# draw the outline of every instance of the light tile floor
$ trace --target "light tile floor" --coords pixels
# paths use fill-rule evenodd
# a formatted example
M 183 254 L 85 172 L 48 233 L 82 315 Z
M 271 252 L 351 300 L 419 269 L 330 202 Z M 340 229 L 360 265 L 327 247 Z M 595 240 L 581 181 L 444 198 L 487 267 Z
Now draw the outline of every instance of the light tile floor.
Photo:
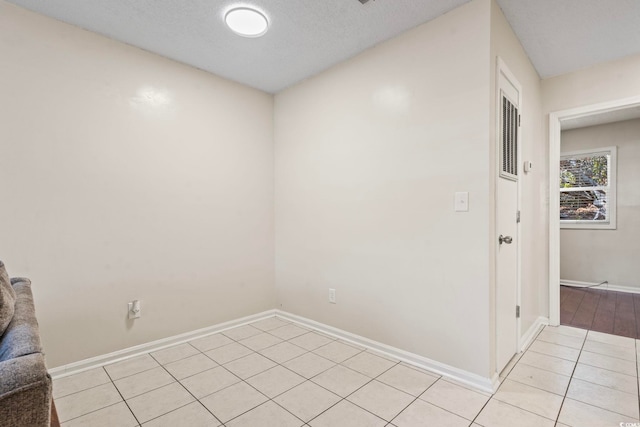
M 105 427 L 167 426 L 288 427 L 309 426 L 313 427 L 388 426 L 394 427 L 443 426 L 535 426 L 612 427 L 627 423 L 638 423 L 638 352 L 640 341 L 567 327 L 546 327 L 527 350 L 514 358 L 503 373 L 499 390 L 493 396 L 467 388 L 447 379 L 275 317 L 117 363 L 55 380 L 54 395 L 62 426 Z

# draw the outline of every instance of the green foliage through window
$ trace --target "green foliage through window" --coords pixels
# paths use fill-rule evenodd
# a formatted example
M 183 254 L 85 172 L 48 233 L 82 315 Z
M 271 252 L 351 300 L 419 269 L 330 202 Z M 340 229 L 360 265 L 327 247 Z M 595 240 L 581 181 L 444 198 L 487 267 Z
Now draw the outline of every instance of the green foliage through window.
M 608 216 L 610 181 L 609 177 L 611 157 L 611 153 L 587 153 L 589 154 L 561 156 L 560 165 L 560 221 L 608 221 Z

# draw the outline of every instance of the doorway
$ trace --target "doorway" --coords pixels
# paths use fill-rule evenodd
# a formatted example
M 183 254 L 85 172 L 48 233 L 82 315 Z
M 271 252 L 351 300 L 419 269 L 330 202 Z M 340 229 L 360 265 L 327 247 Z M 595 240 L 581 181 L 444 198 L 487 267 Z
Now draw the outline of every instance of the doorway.
M 617 122 L 634 118 L 640 118 L 640 97 L 624 99 L 551 113 L 549 119 L 549 252 L 549 324 L 556 326 L 561 323 L 561 278 L 560 259 L 561 255 L 560 244 L 560 192 L 558 184 L 561 178 L 560 174 L 561 146 L 561 133 L 563 128 L 574 127 L 582 122 L 584 126 Z M 567 298 L 580 299 L 580 306 L 588 293 L 585 289 L 581 295 L 578 291 L 564 289 L 562 298 Z M 593 300 L 598 299 L 603 296 L 592 292 L 587 298 L 587 303 L 593 305 Z M 615 294 L 616 300 L 623 297 Z M 605 298 L 612 299 L 611 294 Z M 623 306 L 628 304 L 622 301 Z M 607 304 L 611 306 L 610 300 Z

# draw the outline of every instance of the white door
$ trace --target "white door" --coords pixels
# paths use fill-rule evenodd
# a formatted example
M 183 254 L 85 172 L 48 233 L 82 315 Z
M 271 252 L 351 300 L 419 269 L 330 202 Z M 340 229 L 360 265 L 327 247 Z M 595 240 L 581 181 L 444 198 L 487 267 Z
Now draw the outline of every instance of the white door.
M 503 64 L 499 61 L 498 72 L 498 104 L 499 128 L 496 133 L 498 137 L 498 162 L 496 194 L 496 229 L 495 244 L 497 248 L 496 264 L 496 346 L 497 372 L 501 372 L 518 350 L 518 329 L 517 310 L 519 286 L 518 281 L 518 251 L 519 243 L 518 228 L 519 216 L 518 197 L 520 126 L 520 118 L 521 92 L 519 84 Z

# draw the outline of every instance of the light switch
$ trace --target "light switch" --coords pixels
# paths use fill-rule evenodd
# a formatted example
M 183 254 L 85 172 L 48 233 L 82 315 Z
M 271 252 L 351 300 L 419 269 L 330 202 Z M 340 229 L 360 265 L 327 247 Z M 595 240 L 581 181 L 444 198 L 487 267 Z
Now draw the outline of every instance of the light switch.
M 467 192 L 456 192 L 455 195 L 455 211 L 458 212 L 467 212 L 469 209 L 469 193 Z

